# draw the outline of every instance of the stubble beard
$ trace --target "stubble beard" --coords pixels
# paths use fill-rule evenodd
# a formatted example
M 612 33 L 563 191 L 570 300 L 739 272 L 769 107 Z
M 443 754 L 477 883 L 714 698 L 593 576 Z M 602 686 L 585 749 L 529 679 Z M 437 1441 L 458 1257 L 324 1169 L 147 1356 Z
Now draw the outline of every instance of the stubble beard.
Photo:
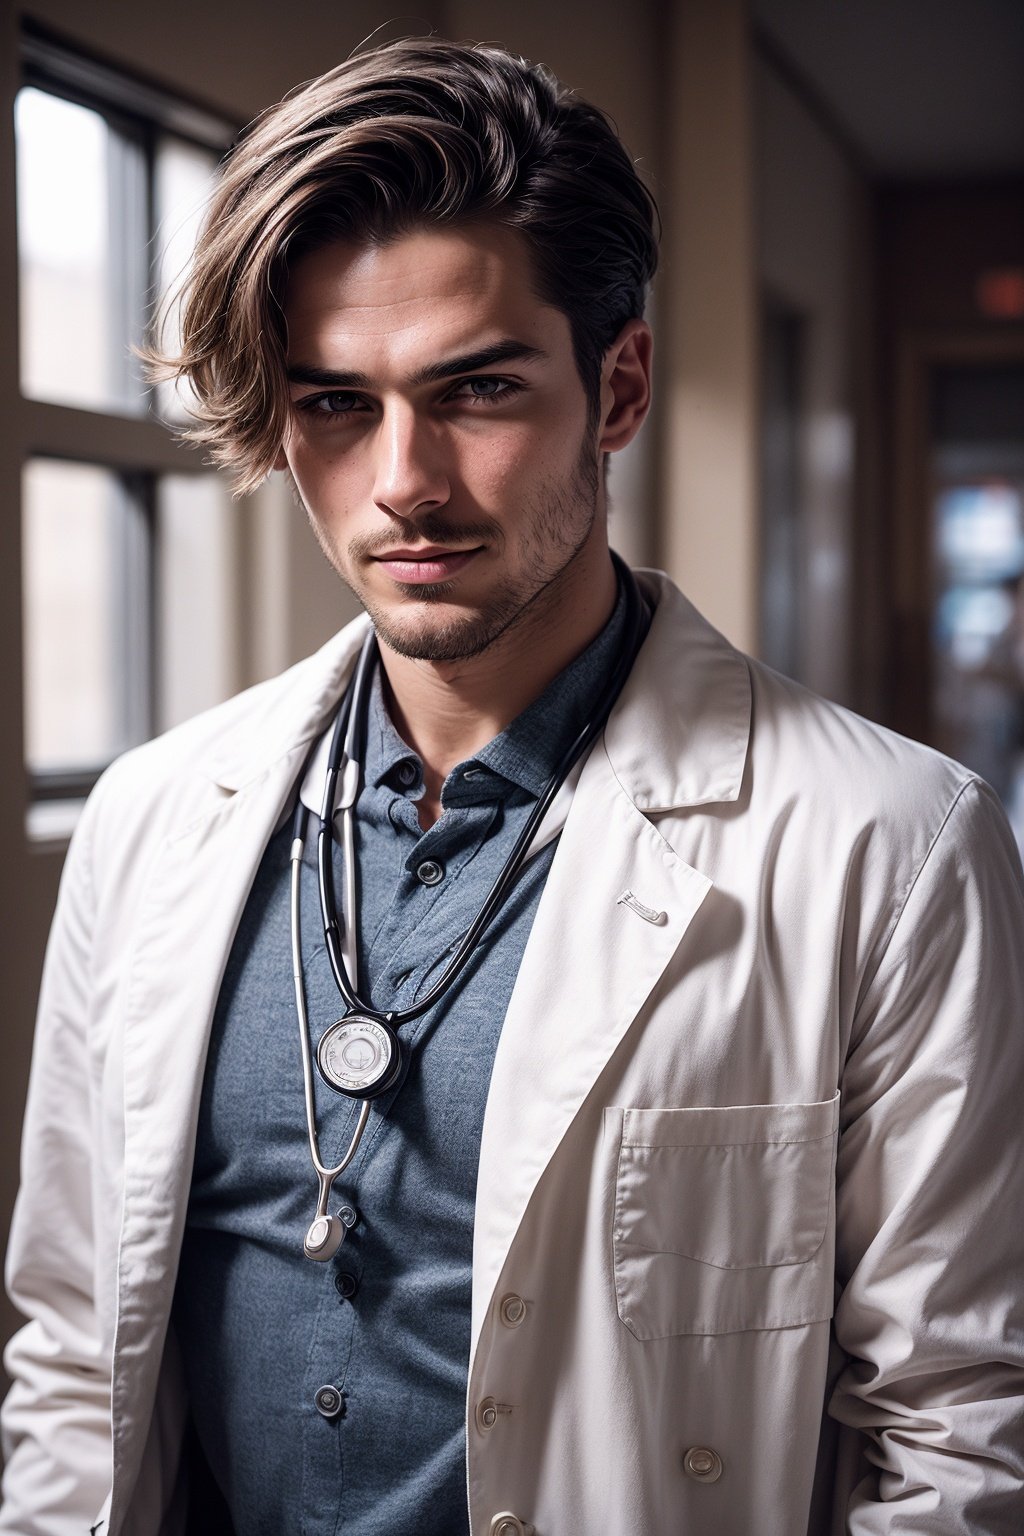
M 588 431 L 569 486 L 540 492 L 524 527 L 522 568 L 495 588 L 480 611 L 444 619 L 421 615 L 401 623 L 401 610 L 388 609 L 342 568 L 313 518 L 311 523 L 328 559 L 368 612 L 380 642 L 405 658 L 435 662 L 458 662 L 475 658 L 528 623 L 540 622 L 559 601 L 563 578 L 589 540 L 598 511 L 600 481 L 592 435 Z M 503 554 L 507 541 L 500 521 L 490 519 L 460 524 L 440 513 L 427 513 L 415 519 L 415 534 L 432 544 L 463 548 L 476 539 Z M 440 606 L 457 595 L 457 581 L 420 585 L 399 585 L 397 590 L 414 603 Z M 393 535 L 354 540 L 346 550 L 352 570 L 359 570 L 362 561 L 394 545 Z

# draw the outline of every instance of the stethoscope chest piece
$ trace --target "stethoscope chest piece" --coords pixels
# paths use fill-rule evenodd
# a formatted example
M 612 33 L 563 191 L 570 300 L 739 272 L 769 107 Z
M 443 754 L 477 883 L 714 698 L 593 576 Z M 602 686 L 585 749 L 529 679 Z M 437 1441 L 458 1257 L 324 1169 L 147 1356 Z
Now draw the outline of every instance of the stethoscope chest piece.
M 329 1086 L 350 1097 L 368 1099 L 380 1096 L 393 1086 L 401 1071 L 402 1061 L 398 1036 L 385 1019 L 358 1013 L 351 1013 L 329 1026 L 321 1038 L 317 1050 L 317 1064 L 322 1077 Z
M 352 1164 L 371 1113 L 371 1101 L 389 1092 L 401 1079 L 409 1041 L 403 1046 L 395 1029 L 425 1015 L 456 982 L 517 878 L 551 803 L 574 765 L 589 749 L 602 728 L 633 664 L 645 630 L 645 609 L 632 577 L 616 556 L 619 582 L 627 605 L 629 634 L 612 675 L 596 707 L 562 757 L 529 816 L 483 904 L 429 991 L 404 1009 L 380 1014 L 358 992 L 358 892 L 355 838 L 355 807 L 360 790 L 370 688 L 378 650 L 372 630 L 368 633 L 331 737 L 317 841 L 320 900 L 326 950 L 338 991 L 349 1011 L 324 1031 L 316 1050 L 316 1063 L 323 1081 L 337 1092 L 360 1101 L 357 1121 L 342 1161 L 328 1168 L 321 1159 L 317 1134 L 313 1062 L 301 950 L 300 891 L 308 812 L 299 797 L 291 849 L 291 933 L 292 967 L 302 1058 L 304 1100 L 309 1147 L 320 1190 L 316 1214 L 303 1239 L 307 1258 L 327 1261 L 337 1252 L 356 1214 L 349 1205 L 330 1215 L 328 1206 L 334 1181 Z M 333 872 L 334 820 L 337 810 L 342 812 L 343 858 L 346 884 L 342 914 L 336 911 Z

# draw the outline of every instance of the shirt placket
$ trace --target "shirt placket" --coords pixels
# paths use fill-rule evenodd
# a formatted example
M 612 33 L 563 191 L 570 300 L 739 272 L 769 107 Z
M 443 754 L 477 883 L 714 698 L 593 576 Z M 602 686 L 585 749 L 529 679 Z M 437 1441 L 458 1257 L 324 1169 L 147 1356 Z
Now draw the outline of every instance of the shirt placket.
M 419 993 L 424 977 L 435 968 L 438 959 L 453 948 L 475 915 L 469 889 L 477 896 L 482 880 L 463 881 L 468 865 L 481 857 L 501 809 L 496 801 L 451 809 L 435 825 L 412 841 L 415 807 L 398 797 L 406 854 L 391 896 L 377 892 L 375 904 L 385 908 L 365 960 L 366 990 L 372 993 L 375 1006 L 385 1011 L 409 1006 Z M 392 826 L 396 820 L 393 801 L 388 816 Z

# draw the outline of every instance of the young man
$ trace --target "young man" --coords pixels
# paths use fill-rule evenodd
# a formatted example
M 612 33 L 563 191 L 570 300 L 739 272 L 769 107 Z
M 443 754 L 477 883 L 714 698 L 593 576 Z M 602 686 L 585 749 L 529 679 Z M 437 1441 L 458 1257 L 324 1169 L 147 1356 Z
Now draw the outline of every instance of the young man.
M 961 768 L 809 695 L 731 648 L 662 576 L 616 568 L 607 548 L 604 462 L 634 437 L 648 408 L 651 344 L 641 311 L 656 256 L 650 200 L 607 122 L 543 73 L 499 51 L 413 41 L 353 59 L 263 116 L 229 161 L 192 273 L 179 371 L 197 391 L 200 437 L 246 488 L 274 469 L 289 473 L 329 559 L 369 612 L 304 664 L 115 763 L 88 804 L 69 856 L 46 971 L 8 1280 L 29 1321 L 10 1347 L 3 1530 L 30 1533 L 324 1532 L 584 1536 L 1008 1533 L 1022 1525 L 1021 1227 L 1022 895 L 1019 862 L 993 795 Z

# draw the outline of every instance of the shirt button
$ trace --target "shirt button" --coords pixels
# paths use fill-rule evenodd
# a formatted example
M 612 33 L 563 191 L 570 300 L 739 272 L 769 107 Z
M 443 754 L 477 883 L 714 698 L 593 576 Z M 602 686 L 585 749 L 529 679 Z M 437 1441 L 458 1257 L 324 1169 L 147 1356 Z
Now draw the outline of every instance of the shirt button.
M 723 1463 L 717 1452 L 710 1448 L 698 1446 L 688 1449 L 684 1457 L 684 1466 L 686 1473 L 699 1482 L 712 1483 L 718 1480 L 722 1473 Z
M 522 1323 L 526 1315 L 526 1302 L 519 1296 L 512 1292 L 501 1299 L 499 1313 L 502 1323 L 509 1328 L 516 1328 Z
M 444 867 L 440 862 L 433 860 L 425 860 L 416 868 L 416 876 L 424 886 L 433 886 L 443 880 L 445 873 Z
M 314 1395 L 314 1403 L 319 1413 L 327 1420 L 333 1420 L 341 1414 L 344 1401 L 342 1393 L 335 1386 L 325 1385 L 318 1389 Z
M 532 1528 L 513 1513 L 509 1512 L 501 1512 L 493 1517 L 490 1527 L 490 1536 L 530 1536 Z
M 358 1282 L 356 1276 L 346 1271 L 339 1271 L 334 1277 L 334 1285 L 339 1295 L 346 1300 L 353 1298 L 358 1290 Z
M 418 776 L 418 772 L 414 763 L 409 760 L 402 761 L 398 768 L 398 774 L 399 782 L 405 786 L 412 786 L 416 781 Z

